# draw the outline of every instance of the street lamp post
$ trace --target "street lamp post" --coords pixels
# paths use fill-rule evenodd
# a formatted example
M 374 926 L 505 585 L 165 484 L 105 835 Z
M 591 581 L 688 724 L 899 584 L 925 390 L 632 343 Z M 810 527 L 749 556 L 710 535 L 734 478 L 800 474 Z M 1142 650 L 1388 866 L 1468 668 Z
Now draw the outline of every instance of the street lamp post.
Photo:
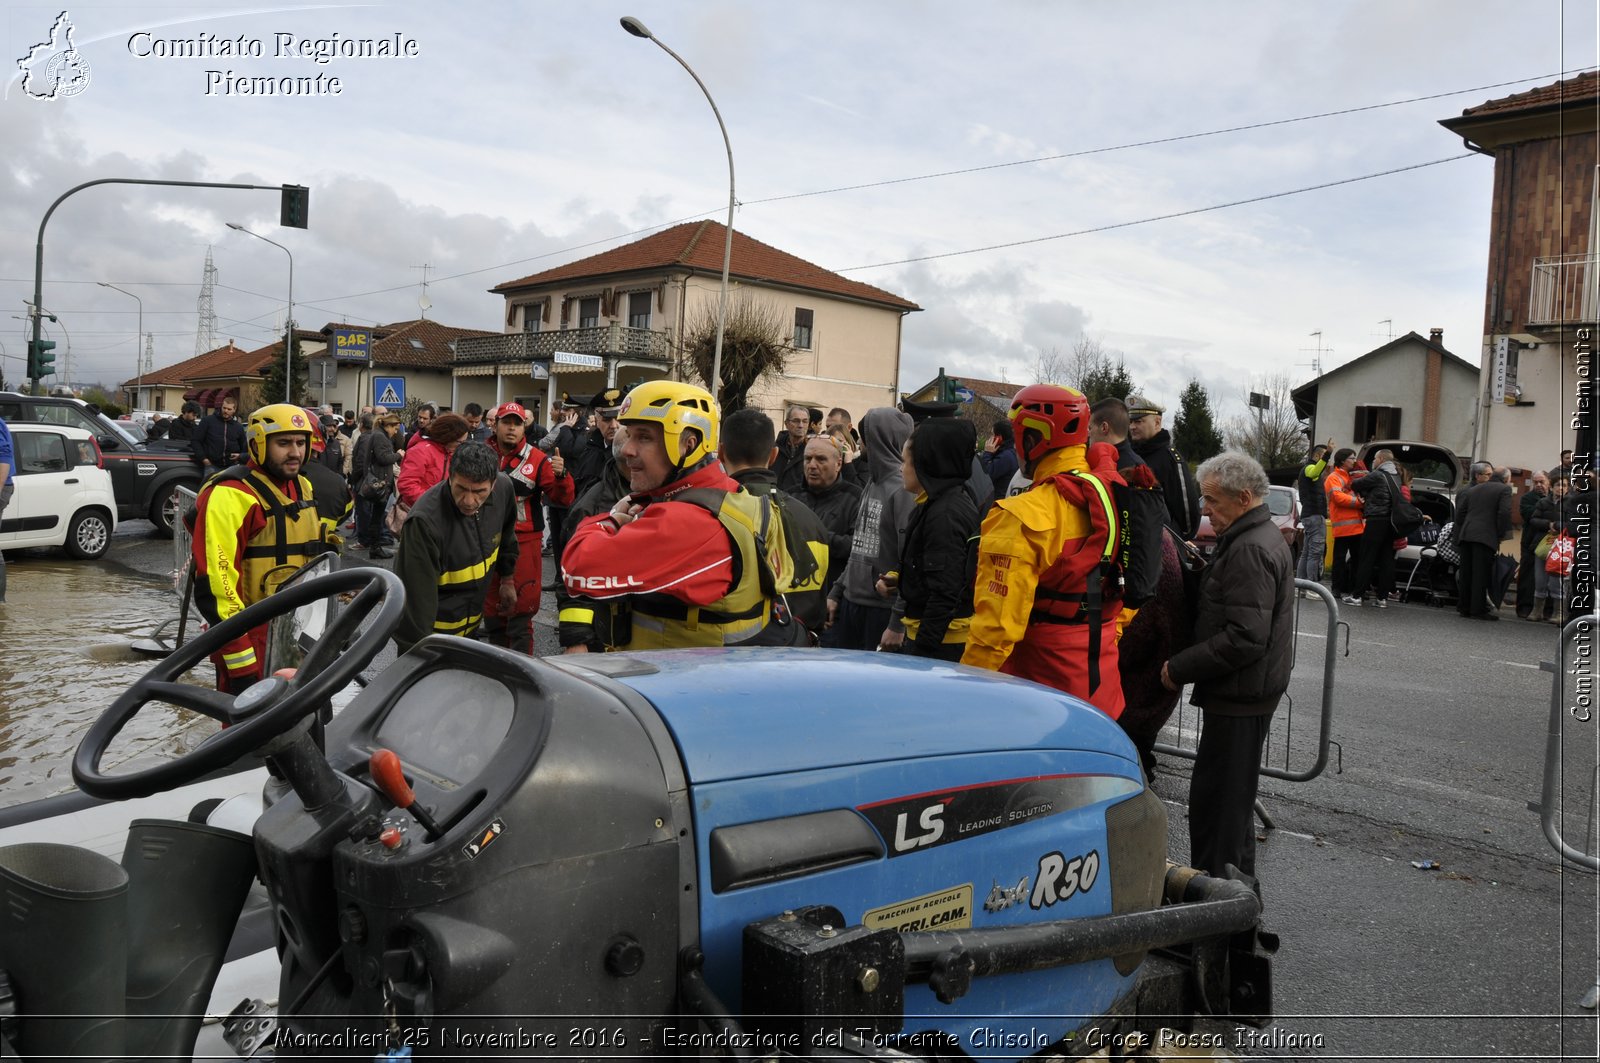
M 631 35 L 652 41 L 682 66 L 696 82 L 710 105 L 724 140 L 728 160 L 729 182 L 728 208 L 720 290 L 717 331 L 715 343 L 711 384 L 712 397 L 720 403 L 720 369 L 726 318 L 735 204 L 735 184 L 734 165 L 728 133 L 716 104 L 703 81 L 683 58 L 651 33 L 638 18 L 627 16 L 620 20 L 622 27 Z
M 270 244 L 284 251 L 289 260 L 288 291 L 288 303 L 285 328 L 285 403 L 292 403 L 292 349 L 294 325 L 292 312 L 293 308 L 292 296 L 293 286 L 293 255 L 287 247 L 258 234 L 236 223 L 228 222 L 227 227 L 254 237 Z
M 135 294 L 112 284 L 105 282 L 96 282 L 101 286 L 120 292 L 136 299 L 138 306 L 138 330 L 136 334 L 136 375 L 134 381 L 133 399 L 129 408 L 141 408 L 139 404 L 140 387 L 142 383 L 142 357 L 140 348 L 143 341 L 142 314 L 142 299 Z

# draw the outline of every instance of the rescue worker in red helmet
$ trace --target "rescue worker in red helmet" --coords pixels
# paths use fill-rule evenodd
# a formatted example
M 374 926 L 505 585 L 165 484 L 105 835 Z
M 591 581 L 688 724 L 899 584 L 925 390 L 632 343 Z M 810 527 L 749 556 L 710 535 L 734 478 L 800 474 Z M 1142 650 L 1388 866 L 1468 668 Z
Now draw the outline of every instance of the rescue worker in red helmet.
M 586 518 L 573 532 L 561 560 L 567 591 L 610 605 L 612 642 L 619 650 L 728 645 L 805 645 L 805 627 L 789 615 L 778 589 L 794 576 L 783 539 L 782 520 L 769 501 L 747 493 L 716 461 L 719 416 L 711 393 L 694 385 L 658 379 L 633 388 L 624 401 L 617 420 L 629 431 L 622 453 L 632 493 L 619 500 L 609 513 Z
M 1115 719 L 1123 710 L 1117 651 L 1117 623 L 1122 594 L 1116 561 L 1121 537 L 1113 489 L 1123 481 L 1116 471 L 1116 448 L 1102 443 L 1087 445 L 1091 405 L 1082 393 L 1059 385 L 1037 384 L 1019 390 L 1009 411 L 1017 448 L 1033 486 L 1022 494 L 998 500 L 982 523 L 975 591 L 975 606 L 962 663 L 1007 673 L 1048 685 L 1091 702 Z
M 312 422 L 304 409 L 280 402 L 251 413 L 245 428 L 246 463 L 224 469 L 205 484 L 198 497 L 191 521 L 196 605 L 209 624 L 218 624 L 271 594 L 299 567 L 328 548 L 323 539 L 311 482 L 302 474 L 308 458 Z M 262 676 L 265 660 L 266 627 L 261 625 L 213 653 L 218 689 L 238 694 Z
M 574 483 L 559 452 L 550 457 L 525 439 L 525 427 L 531 419 L 520 403 L 508 402 L 497 408 L 491 442 L 499 459 L 499 470 L 508 476 L 515 493 L 515 535 L 519 549 L 512 579 L 516 593 L 515 605 L 509 613 L 501 609 L 499 591 L 502 577 L 497 573 L 492 576 L 487 591 L 479 637 L 488 642 L 532 656 L 533 652 L 533 620 L 540 607 L 542 537 L 544 528 L 542 501 L 547 498 L 553 506 L 566 507 L 574 502 Z
M 320 414 L 314 409 L 306 408 L 310 429 L 309 455 L 302 465 L 301 474 L 311 482 L 317 511 L 323 530 L 323 540 L 335 550 L 342 548 L 343 539 L 338 530 L 351 511 L 353 500 L 348 481 L 323 461 L 327 444 Z

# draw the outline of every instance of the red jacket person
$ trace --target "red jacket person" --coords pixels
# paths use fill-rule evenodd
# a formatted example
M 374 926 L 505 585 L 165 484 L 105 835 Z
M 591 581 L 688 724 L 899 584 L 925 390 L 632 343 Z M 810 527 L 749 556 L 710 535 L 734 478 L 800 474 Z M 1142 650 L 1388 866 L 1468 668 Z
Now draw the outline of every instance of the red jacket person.
M 715 461 L 719 421 L 715 403 L 708 391 L 692 385 L 663 380 L 644 383 L 629 392 L 618 417 L 629 433 L 622 453 L 632 490 L 609 513 L 588 518 L 572 534 L 561 562 L 568 592 L 586 596 L 611 606 L 613 644 L 625 649 L 734 645 L 802 645 L 806 640 L 803 626 L 788 615 L 774 587 L 791 573 L 782 540 L 781 521 L 769 501 L 746 493 Z
M 500 608 L 501 575 L 492 575 L 486 596 L 480 636 L 484 641 L 530 655 L 533 651 L 533 619 L 540 607 L 542 538 L 544 527 L 542 501 L 547 497 L 552 505 L 570 506 L 574 500 L 574 484 L 559 453 L 549 456 L 525 440 L 525 427 L 529 420 L 526 408 L 515 402 L 506 402 L 496 410 L 493 437 L 500 469 L 510 480 L 515 496 L 515 536 L 518 547 L 516 567 L 511 577 L 515 590 L 515 603 L 509 613 Z

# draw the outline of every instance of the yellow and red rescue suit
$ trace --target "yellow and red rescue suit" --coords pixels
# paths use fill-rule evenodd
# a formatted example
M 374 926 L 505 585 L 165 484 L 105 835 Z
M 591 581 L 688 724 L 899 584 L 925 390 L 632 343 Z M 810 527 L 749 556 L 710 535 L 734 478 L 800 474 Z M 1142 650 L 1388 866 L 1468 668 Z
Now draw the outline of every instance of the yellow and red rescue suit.
M 270 595 L 294 571 L 326 548 L 310 482 L 303 475 L 283 484 L 269 479 L 263 470 L 254 466 L 235 466 L 217 475 L 203 487 L 197 499 L 191 548 L 194 565 L 195 602 L 206 622 L 215 625 Z M 267 629 L 262 625 L 228 644 L 211 657 L 217 667 L 218 689 L 239 691 L 262 675 Z
M 515 536 L 519 549 L 513 579 L 517 592 L 516 604 L 503 625 L 492 623 L 503 615 L 497 599 L 501 577 L 497 572 L 491 578 L 484 604 L 484 631 L 489 641 L 531 653 L 532 619 L 539 609 L 542 574 L 541 562 L 543 521 L 541 501 L 546 497 L 553 506 L 570 506 L 574 500 L 574 480 L 564 472 L 557 476 L 547 455 L 527 442 L 512 454 L 500 453 L 500 468 L 510 479 L 515 495 Z M 503 626 L 506 636 L 499 638 Z
M 1092 473 L 1082 444 L 1048 452 L 1039 460 L 1033 474 L 1034 486 L 1022 494 L 997 501 L 982 525 L 972 618 L 962 663 L 1014 675 L 1048 685 L 1091 702 L 1115 720 L 1125 707 L 1118 670 L 1117 629 L 1121 590 L 1114 580 L 1102 580 L 1108 540 L 1114 547 L 1119 535 L 1112 486 L 1122 482 L 1115 468 L 1115 449 L 1099 443 Z

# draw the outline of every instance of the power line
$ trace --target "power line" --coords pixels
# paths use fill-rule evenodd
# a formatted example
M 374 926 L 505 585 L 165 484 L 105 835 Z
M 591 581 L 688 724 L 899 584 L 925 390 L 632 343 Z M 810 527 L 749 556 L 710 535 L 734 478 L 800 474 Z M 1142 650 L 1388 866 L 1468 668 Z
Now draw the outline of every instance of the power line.
M 1006 162 L 843 186 L 742 201 L 741 205 L 757 205 L 842 192 L 860 190 L 1029 165 L 1150 146 L 1155 146 L 1219 135 L 1267 128 L 1381 109 L 1478 92 L 1585 71 L 1592 68 L 1585 68 L 1415 97 L 1403 100 L 1352 107 L 1289 118 L 1259 122 L 1161 138 L 1150 139 Z
M 1595 67 L 1582 67 L 1555 73 L 1522 78 L 1399 100 L 1320 112 L 1314 114 L 1100 147 L 1053 155 L 939 172 L 741 201 L 739 206 L 751 206 L 837 193 L 1041 163 L 1063 159 L 1177 142 L 1387 108 L 1474 93 L 1583 72 Z M 435 284 L 521 265 L 652 232 L 719 213 L 723 208 L 719 207 L 677 219 L 533 256 L 436 278 Z M 327 301 L 358 298 L 404 290 L 413 285 L 404 284 L 380 289 L 331 297 Z
M 909 264 L 1034 244 L 1140 225 L 1163 220 L 1168 220 L 1350 184 L 1473 157 L 1477 153 L 1467 152 L 1458 155 L 1383 171 L 1208 206 L 1062 233 L 897 260 L 866 264 L 823 272 L 845 273 L 854 271 Z

